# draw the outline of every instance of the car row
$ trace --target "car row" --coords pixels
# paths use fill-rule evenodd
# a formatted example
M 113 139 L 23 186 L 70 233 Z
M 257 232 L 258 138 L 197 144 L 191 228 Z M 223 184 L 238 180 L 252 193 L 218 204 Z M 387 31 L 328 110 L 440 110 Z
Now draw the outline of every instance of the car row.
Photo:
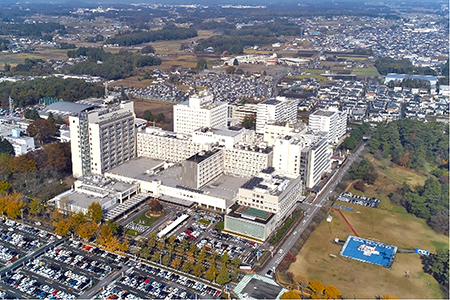
M 75 273 L 71 270 L 65 270 L 41 260 L 38 257 L 26 265 L 25 269 L 37 274 L 43 277 L 50 279 L 77 290 L 81 291 L 92 285 L 92 279 L 84 275 Z
M 93 274 L 96 278 L 101 279 L 105 277 L 112 270 L 111 266 L 107 264 L 100 261 L 83 256 L 79 254 L 74 253 L 70 250 L 62 248 L 48 250 L 44 255 L 55 260 L 79 269 L 84 270 Z
M 75 295 L 58 289 L 50 286 L 30 277 L 25 275 L 21 273 L 11 273 L 13 274 L 3 276 L 1 280 L 4 283 L 12 287 L 26 295 L 30 298 L 39 299 L 51 300 L 56 299 L 61 299 L 70 300 L 75 299 Z

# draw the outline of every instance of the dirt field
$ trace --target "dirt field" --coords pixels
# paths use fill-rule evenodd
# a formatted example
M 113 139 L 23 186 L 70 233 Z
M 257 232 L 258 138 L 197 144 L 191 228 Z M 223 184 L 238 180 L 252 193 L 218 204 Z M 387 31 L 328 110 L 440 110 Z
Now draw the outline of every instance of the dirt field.
M 333 258 L 329 254 L 338 255 L 342 247 L 331 243 L 336 237 L 345 240 L 352 232 L 340 215 L 336 212 L 331 212 L 333 219 L 332 223 L 322 222 L 308 240 L 297 257 L 297 261 L 291 266 L 290 271 L 294 273 L 307 275 L 310 280 L 317 279 L 323 281 L 325 285 L 333 284 L 348 297 L 365 298 L 373 298 L 378 295 L 388 294 L 395 295 L 400 298 L 442 298 L 441 292 L 438 284 L 433 277 L 423 272 L 420 257 L 415 254 L 398 254 L 391 270 L 341 257 Z M 389 165 L 388 161 L 378 161 L 368 154 L 367 158 L 374 163 L 379 174 L 377 181 L 374 186 L 368 186 L 365 193 L 350 188 L 350 192 L 355 194 L 376 197 L 382 201 L 378 209 L 338 202 L 340 204 L 353 207 L 354 211 L 342 211 L 345 216 L 361 237 L 375 240 L 407 249 L 418 247 L 435 252 L 437 248 L 448 249 L 449 245 L 448 238 L 433 231 L 424 220 L 407 213 L 403 207 L 392 204 L 387 195 L 398 188 L 405 181 L 412 186 L 423 184 L 426 178 L 425 174 L 418 174 L 412 170 Z M 410 277 L 406 278 L 404 273 L 409 269 Z
M 173 103 L 164 102 L 158 101 L 153 101 L 137 99 L 133 99 L 135 112 L 137 117 L 142 118 L 145 110 L 150 110 L 154 116 L 160 113 L 164 113 L 166 119 L 165 123 L 159 124 L 157 122 L 156 126 L 161 127 L 165 130 L 173 131 Z

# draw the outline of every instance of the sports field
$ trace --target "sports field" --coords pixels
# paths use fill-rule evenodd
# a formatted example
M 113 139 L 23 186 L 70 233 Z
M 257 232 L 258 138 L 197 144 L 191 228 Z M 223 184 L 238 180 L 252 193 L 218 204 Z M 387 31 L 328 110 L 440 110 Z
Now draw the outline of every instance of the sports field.
M 393 260 L 396 254 L 397 248 L 396 246 L 389 245 L 382 243 L 360 238 L 359 237 L 349 236 L 346 241 L 340 252 L 341 256 L 350 258 L 359 261 L 366 262 L 372 264 L 379 265 L 385 267 L 392 267 Z
M 342 246 L 333 243 L 335 237 L 344 240 L 353 233 L 337 211 L 331 211 L 333 218 L 331 223 L 323 221 L 312 234 L 297 257 L 297 261 L 291 265 L 289 271 L 298 274 L 306 275 L 310 280 L 319 279 L 326 285 L 334 285 L 349 298 L 373 298 L 378 295 L 390 294 L 402 298 L 414 299 L 421 298 L 442 298 L 439 284 L 432 276 L 423 272 L 420 256 L 413 253 L 409 254 L 397 253 L 391 269 L 339 256 Z M 401 206 L 394 209 L 372 208 L 347 203 L 344 205 L 353 207 L 353 211 L 342 211 L 349 222 L 361 237 L 375 241 L 397 246 L 403 249 L 413 249 L 417 247 L 435 252 L 436 247 L 443 248 L 448 248 L 448 238 L 435 232 L 422 220 L 408 213 Z M 404 275 L 409 271 L 409 279 Z M 330 257 L 331 253 L 338 257 Z

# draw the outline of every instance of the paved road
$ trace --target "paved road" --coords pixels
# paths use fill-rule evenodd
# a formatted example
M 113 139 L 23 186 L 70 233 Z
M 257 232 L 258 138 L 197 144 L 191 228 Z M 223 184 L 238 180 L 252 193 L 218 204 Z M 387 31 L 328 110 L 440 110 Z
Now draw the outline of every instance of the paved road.
M 333 175 L 328 182 L 311 202 L 312 203 L 301 203 L 299 206 L 306 212 L 306 216 L 302 222 L 295 228 L 291 237 L 287 238 L 279 249 L 277 253 L 273 253 L 273 257 L 266 264 L 263 270 L 258 273 L 264 276 L 269 269 L 275 269 L 292 247 L 298 240 L 305 229 L 311 222 L 318 210 L 325 205 L 330 195 L 335 189 L 349 168 L 361 154 L 366 143 L 362 143 L 356 151 L 349 156 L 347 162 L 336 172 Z
M 80 296 L 79 299 L 93 299 L 93 298 L 102 288 L 107 286 L 112 282 L 115 280 L 129 269 L 130 267 L 126 265 L 124 265 L 119 271 L 115 271 L 110 274 L 103 279 L 97 282 L 95 285 Z

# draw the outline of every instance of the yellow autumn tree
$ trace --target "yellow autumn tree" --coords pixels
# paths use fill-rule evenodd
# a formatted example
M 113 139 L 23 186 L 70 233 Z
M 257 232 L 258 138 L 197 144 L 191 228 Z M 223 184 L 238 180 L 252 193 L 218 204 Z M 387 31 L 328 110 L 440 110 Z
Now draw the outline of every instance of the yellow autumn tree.
M 332 285 L 329 285 L 325 287 L 324 292 L 324 297 L 327 299 L 339 299 L 342 294 L 336 287 Z
M 291 290 L 286 292 L 280 296 L 280 299 L 301 299 L 301 293 L 295 290 Z

